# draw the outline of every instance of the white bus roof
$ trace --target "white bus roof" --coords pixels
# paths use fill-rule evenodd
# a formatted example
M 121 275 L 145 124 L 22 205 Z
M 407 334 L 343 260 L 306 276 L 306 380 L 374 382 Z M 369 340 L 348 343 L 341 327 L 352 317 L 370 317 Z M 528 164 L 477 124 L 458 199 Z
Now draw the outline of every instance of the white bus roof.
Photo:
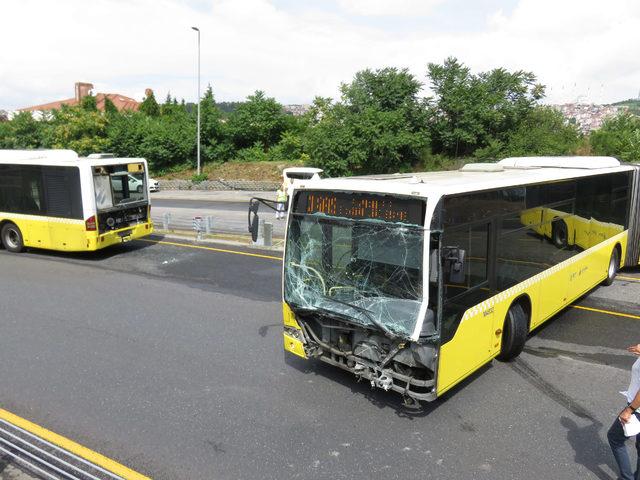
M 593 175 L 600 173 L 626 171 L 635 167 L 622 165 L 617 159 L 610 157 L 521 157 L 505 159 L 497 163 L 485 164 L 468 164 L 459 170 L 451 171 L 423 172 L 404 174 L 378 175 L 354 177 L 330 178 L 300 182 L 296 185 L 296 189 L 339 191 L 364 191 L 428 197 L 433 197 L 499 188 L 567 179 Z
M 98 158 L 84 157 L 79 157 L 76 151 L 60 149 L 52 149 L 50 150 L 0 150 L 0 164 L 13 164 L 61 166 L 73 166 L 84 165 L 95 166 L 147 162 L 142 158 L 118 158 L 102 156 Z

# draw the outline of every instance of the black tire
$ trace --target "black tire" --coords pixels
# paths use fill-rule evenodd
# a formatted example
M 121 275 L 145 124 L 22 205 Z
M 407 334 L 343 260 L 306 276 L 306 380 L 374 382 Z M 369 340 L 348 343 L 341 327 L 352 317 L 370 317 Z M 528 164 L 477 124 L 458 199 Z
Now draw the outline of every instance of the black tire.
M 2 228 L 0 232 L 0 237 L 5 248 L 9 251 L 14 253 L 18 253 L 22 251 L 24 247 L 23 237 L 19 228 L 15 224 L 11 223 L 6 223 Z
M 567 225 L 564 221 L 560 220 L 555 220 L 552 224 L 552 241 L 555 246 L 559 248 L 564 248 L 568 246 L 568 230 Z
M 496 357 L 502 361 L 508 361 L 518 356 L 523 350 L 528 334 L 528 321 L 526 312 L 520 303 L 515 303 L 510 308 L 506 315 L 502 335 L 501 353 Z
M 136 189 L 137 193 L 143 193 L 143 187 L 142 185 L 138 185 Z
M 619 252 L 617 248 L 614 248 L 611 255 L 610 260 L 608 264 L 607 271 L 607 278 L 603 282 L 604 285 L 608 286 L 612 285 L 616 277 L 617 273 L 619 269 L 620 260 L 619 256 Z

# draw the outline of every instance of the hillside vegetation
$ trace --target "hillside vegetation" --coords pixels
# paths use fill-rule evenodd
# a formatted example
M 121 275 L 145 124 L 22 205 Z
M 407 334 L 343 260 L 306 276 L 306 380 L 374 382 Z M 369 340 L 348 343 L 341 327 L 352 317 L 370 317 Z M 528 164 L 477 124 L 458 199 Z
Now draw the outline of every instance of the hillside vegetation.
M 455 58 L 448 58 L 443 62 L 426 64 L 424 81 L 406 70 L 392 67 L 358 72 L 351 81 L 341 84 L 338 99 L 316 97 L 309 112 L 299 117 L 285 113 L 280 103 L 258 90 L 242 102 L 216 103 L 213 90 L 210 86 L 201 100 L 201 145 L 204 174 L 217 177 L 274 178 L 279 175 L 279 166 L 292 164 L 318 166 L 331 176 L 454 168 L 464 160 L 488 161 L 507 156 L 532 155 L 567 155 L 577 153 L 614 155 L 626 160 L 638 160 L 640 146 L 638 118 L 626 113 L 605 122 L 602 129 L 585 138 L 555 110 L 541 105 L 545 90 L 532 72 L 497 69 L 475 73 Z M 97 111 L 95 97 L 85 97 L 79 106 L 62 108 L 44 115 L 42 120 L 35 120 L 29 112 L 20 113 L 9 121 L 0 121 L 0 148 L 70 148 L 82 155 L 97 152 L 112 152 L 118 156 L 147 158 L 153 175 L 190 177 L 196 164 L 196 108 L 168 95 L 161 105 L 151 93 L 136 112 L 119 112 L 111 102 L 105 103 L 105 111 Z M 421 93 L 426 83 L 433 95 L 425 98 Z

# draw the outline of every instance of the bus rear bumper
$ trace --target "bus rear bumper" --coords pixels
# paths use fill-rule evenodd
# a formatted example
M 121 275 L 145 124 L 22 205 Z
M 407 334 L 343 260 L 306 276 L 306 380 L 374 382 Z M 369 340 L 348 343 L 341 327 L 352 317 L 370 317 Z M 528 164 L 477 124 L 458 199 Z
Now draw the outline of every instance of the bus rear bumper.
M 89 239 L 88 244 L 88 249 L 93 251 L 138 239 L 143 238 L 153 233 L 154 227 L 153 222 L 149 221 L 149 222 L 132 226 L 122 229 L 110 231 L 106 233 L 101 234 L 96 237 Z

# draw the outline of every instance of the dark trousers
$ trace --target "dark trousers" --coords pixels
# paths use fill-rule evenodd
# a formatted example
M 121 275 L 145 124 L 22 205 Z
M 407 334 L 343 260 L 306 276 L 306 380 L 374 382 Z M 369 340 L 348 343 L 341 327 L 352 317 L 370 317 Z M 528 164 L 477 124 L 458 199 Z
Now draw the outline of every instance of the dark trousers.
M 633 473 L 629 455 L 625 444 L 629 437 L 625 437 L 622 425 L 617 417 L 614 421 L 607 434 L 608 441 L 616 461 L 620 470 L 620 480 L 640 480 L 640 435 L 636 436 L 636 449 L 638 453 L 638 460 L 635 474 Z M 640 420 L 640 414 L 636 413 L 635 414 Z

